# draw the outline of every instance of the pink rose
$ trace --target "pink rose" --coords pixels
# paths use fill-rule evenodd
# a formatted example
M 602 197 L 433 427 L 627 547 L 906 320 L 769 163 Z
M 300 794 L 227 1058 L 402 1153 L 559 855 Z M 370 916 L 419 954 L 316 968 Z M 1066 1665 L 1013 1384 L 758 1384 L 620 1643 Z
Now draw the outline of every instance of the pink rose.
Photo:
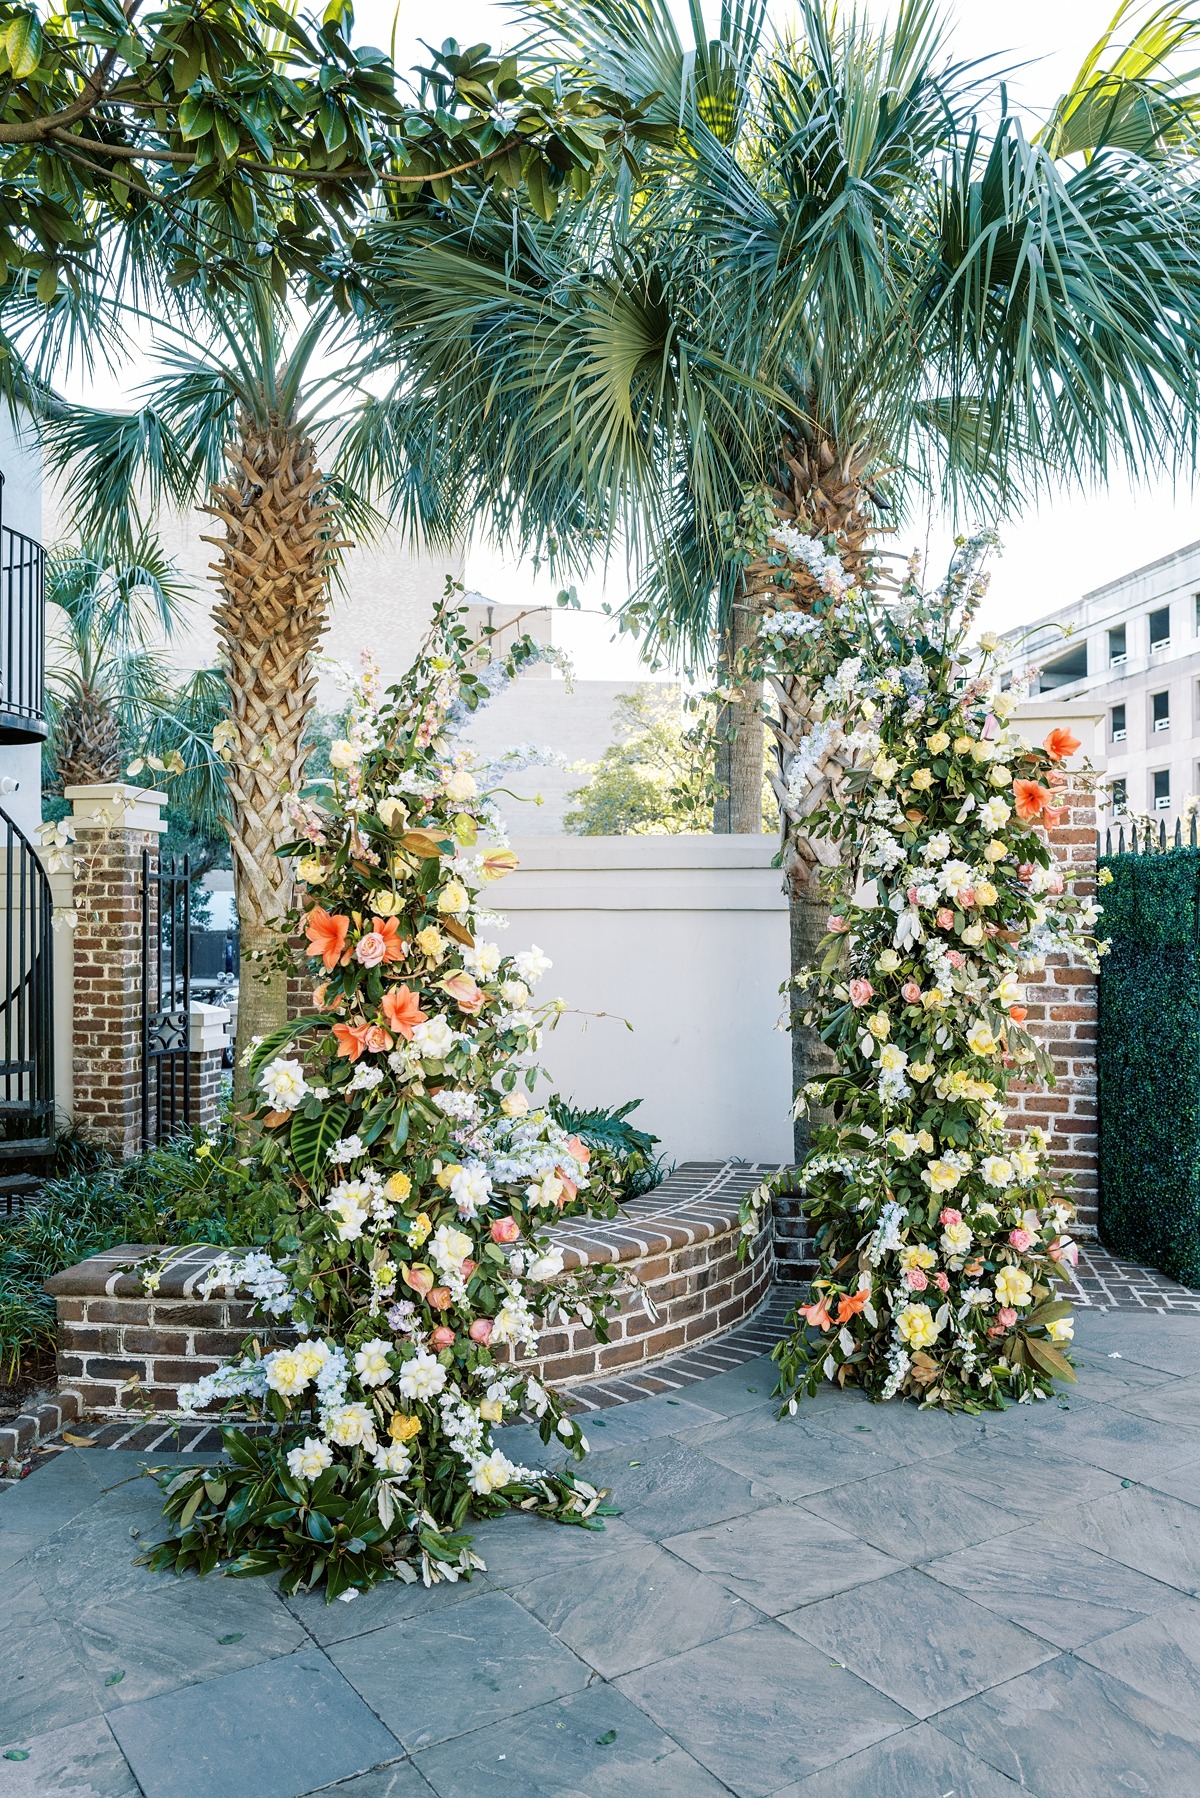
M 947 951 L 946 959 L 948 963 L 952 968 L 959 969 L 965 965 L 966 958 L 961 951 L 955 950 Z
M 870 1001 L 874 994 L 874 989 L 870 981 L 863 978 L 856 978 L 849 981 L 849 994 L 851 1002 L 855 1007 L 862 1007 Z
M 1033 864 L 1027 862 L 1023 862 L 1018 865 L 1018 875 L 1023 881 L 1027 881 L 1033 872 Z
M 909 904 L 914 905 L 918 904 L 918 888 L 915 885 L 908 887 L 906 896 Z
M 934 1276 L 934 1281 L 939 1291 L 946 1293 L 949 1289 L 949 1280 L 947 1274 L 939 1270 Z
M 481 1345 L 486 1345 L 490 1340 L 494 1327 L 493 1320 L 485 1318 L 480 1318 L 473 1321 L 469 1328 L 469 1335 L 472 1341 Z
M 910 1289 L 914 1291 L 924 1291 L 928 1284 L 927 1274 L 921 1268 L 913 1268 L 906 1271 L 905 1280 Z
M 975 906 L 975 893 L 973 887 L 967 887 L 962 889 L 958 896 L 961 907 L 965 909 Z
M 384 961 L 387 951 L 387 944 L 381 933 L 373 930 L 362 937 L 357 944 L 355 950 L 356 959 L 365 967 L 370 968 L 378 966 Z
M 936 923 L 940 929 L 947 930 L 953 927 L 954 919 L 953 914 L 947 907 L 941 907 L 936 914 Z
M 1030 1232 L 1023 1228 L 1016 1228 L 1009 1232 L 1008 1242 L 1019 1252 L 1023 1253 L 1032 1245 L 1034 1238 Z
M 1051 1244 L 1048 1252 L 1051 1258 L 1057 1263 L 1066 1262 L 1072 1266 L 1078 1266 L 1078 1248 L 1074 1241 L 1068 1238 L 1058 1238 Z
M 452 1346 L 455 1339 L 455 1331 L 444 1325 L 435 1328 L 430 1335 L 430 1343 L 435 1352 L 439 1352 Z
M 845 916 L 838 914 L 832 914 L 829 919 L 828 926 L 831 933 L 838 934 L 844 934 L 849 928 L 849 921 Z
M 1046 890 L 1050 893 L 1056 895 L 1063 893 L 1065 884 L 1061 872 L 1055 868 L 1048 877 L 1046 884 Z
M 908 980 L 902 987 L 902 996 L 908 1004 L 916 1004 L 920 1002 L 921 996 L 921 988 L 914 980 Z
M 427 1295 L 427 1301 L 431 1308 L 441 1311 L 448 1310 L 453 1302 L 453 1295 L 448 1287 L 435 1286 Z
M 1017 1321 L 1017 1312 L 1014 1308 L 1006 1306 L 1002 1308 L 998 1314 L 998 1322 L 1006 1329 L 1011 1328 Z
M 940 1212 L 939 1220 L 943 1227 L 955 1226 L 962 1223 L 962 1214 L 959 1210 L 947 1207 Z
M 466 1257 L 461 1264 L 461 1269 L 464 1279 L 469 1277 L 475 1270 L 478 1264 L 476 1261 Z
M 518 1240 L 520 1233 L 520 1228 L 515 1218 L 510 1215 L 494 1220 L 489 1228 L 492 1241 L 500 1245 L 510 1244 Z

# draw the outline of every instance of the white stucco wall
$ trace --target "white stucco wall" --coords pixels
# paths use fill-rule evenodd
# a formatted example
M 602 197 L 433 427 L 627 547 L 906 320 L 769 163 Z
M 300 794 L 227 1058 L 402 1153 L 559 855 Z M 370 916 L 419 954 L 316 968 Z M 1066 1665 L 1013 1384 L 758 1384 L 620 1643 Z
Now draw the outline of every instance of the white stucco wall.
M 522 867 L 495 889 L 495 904 L 511 921 L 502 946 L 515 951 L 535 941 L 555 962 L 538 996 L 563 996 L 572 1008 L 546 1037 L 541 1058 L 558 1090 L 582 1104 L 614 1105 L 639 1096 L 643 1102 L 632 1120 L 660 1136 L 664 1154 L 675 1160 L 736 1158 L 785 1161 L 791 1154 L 789 1037 L 777 1029 L 788 962 L 788 916 L 779 871 L 770 867 L 777 839 L 762 837 L 513 838 Z

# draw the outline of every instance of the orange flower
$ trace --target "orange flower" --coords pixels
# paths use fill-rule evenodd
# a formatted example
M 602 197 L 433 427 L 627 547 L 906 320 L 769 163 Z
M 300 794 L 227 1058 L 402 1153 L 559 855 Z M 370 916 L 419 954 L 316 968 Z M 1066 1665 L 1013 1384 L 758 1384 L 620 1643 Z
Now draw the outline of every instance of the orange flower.
M 379 1053 L 392 1049 L 394 1039 L 383 1027 L 377 1024 L 371 1024 L 366 1027 L 364 1038 L 364 1048 L 371 1053 Z
M 863 1310 L 870 1297 L 870 1287 L 865 1287 L 852 1294 L 842 1294 L 839 1299 L 836 1321 L 840 1326 Z
M 566 1146 L 571 1155 L 585 1168 L 589 1163 L 591 1151 L 581 1140 L 577 1135 L 572 1135 L 568 1140 Z
M 1044 748 L 1053 760 L 1065 761 L 1081 747 L 1080 741 L 1068 728 L 1057 727 L 1049 733 L 1044 742 Z
M 398 988 L 385 992 L 382 1002 L 383 1011 L 388 1023 L 396 1033 L 411 1041 L 415 1027 L 427 1020 L 427 1015 L 421 1009 L 419 996 L 406 985 L 402 985 Z
M 407 944 L 399 937 L 399 922 L 395 917 L 385 918 L 372 916 L 372 931 L 382 937 L 385 947 L 383 958 L 384 963 L 388 964 L 401 960 L 406 952 Z
M 1009 1006 L 1009 1015 L 1012 1020 L 1019 1024 L 1024 1022 L 1028 1014 L 1027 1008 L 1023 1005 L 1016 1004 Z
M 805 1318 L 810 1325 L 818 1327 L 824 1332 L 829 1330 L 834 1323 L 828 1309 L 828 1295 L 823 1295 L 814 1304 L 798 1307 L 799 1315 Z
M 1024 822 L 1030 822 L 1049 812 L 1052 800 L 1052 796 L 1048 789 L 1035 781 L 1018 779 L 1013 782 L 1013 792 L 1017 817 Z
M 333 1026 L 333 1032 L 338 1042 L 338 1058 L 347 1058 L 354 1063 L 368 1047 L 367 1038 L 369 1032 L 373 1027 L 369 1025 L 354 1026 L 343 1023 L 338 1023 Z
M 439 983 L 444 991 L 456 1002 L 460 1011 L 468 1015 L 474 1015 L 480 1012 L 485 1002 L 485 994 L 469 974 L 461 970 L 448 975 Z
M 350 925 L 349 917 L 342 915 L 331 915 L 323 907 L 313 907 L 306 920 L 309 956 L 320 957 L 326 970 L 333 970 L 343 958 L 348 959 L 346 952 L 346 940 Z
M 557 1201 L 560 1210 L 568 1203 L 574 1201 L 578 1193 L 578 1185 L 568 1177 L 561 1167 L 556 1167 L 555 1175 L 564 1190 Z

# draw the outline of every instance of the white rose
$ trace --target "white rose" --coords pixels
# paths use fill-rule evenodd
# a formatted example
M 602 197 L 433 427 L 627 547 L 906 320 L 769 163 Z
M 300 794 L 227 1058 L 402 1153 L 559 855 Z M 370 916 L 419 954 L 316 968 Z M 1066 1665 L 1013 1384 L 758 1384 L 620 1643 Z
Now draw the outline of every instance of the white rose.
M 340 739 L 332 742 L 329 752 L 330 764 L 337 769 L 346 770 L 355 766 L 361 758 L 359 750 L 348 740 Z
M 480 1207 L 486 1203 L 492 1191 L 492 1179 L 481 1166 L 460 1168 L 451 1181 L 450 1190 L 460 1215 L 469 1218 L 474 1217 Z
M 312 1377 L 305 1369 L 298 1355 L 290 1349 L 282 1349 L 264 1357 L 263 1366 L 268 1387 L 286 1397 L 293 1396 L 303 1391 Z
M 494 1450 L 491 1455 L 473 1462 L 471 1469 L 470 1483 L 474 1491 L 480 1494 L 488 1494 L 512 1484 L 518 1476 L 519 1469 L 500 1450 Z
M 564 1264 L 563 1250 L 556 1246 L 532 1260 L 527 1270 L 527 1278 L 535 1284 L 546 1283 L 555 1279 L 562 1273 Z
M 287 1456 L 288 1469 L 294 1478 L 308 1480 L 316 1479 L 332 1462 L 332 1452 L 327 1443 L 309 1436 L 302 1445 L 290 1451 Z
M 423 1059 L 444 1060 L 454 1045 L 455 1033 L 444 1015 L 438 1014 L 424 1022 L 418 1024 L 413 1028 L 412 1042 Z
M 446 1274 L 459 1274 L 462 1262 L 470 1256 L 473 1245 L 472 1240 L 468 1235 L 448 1224 L 441 1224 L 435 1232 L 430 1242 L 430 1253 L 437 1264 Z
M 373 1453 L 376 1446 L 373 1414 L 368 1406 L 358 1401 L 333 1407 L 326 1415 L 325 1424 L 327 1436 L 338 1445 L 347 1447 L 364 1446 Z
M 448 776 L 444 784 L 445 793 L 452 801 L 463 802 L 477 796 L 478 786 L 473 776 L 465 770 L 456 770 Z

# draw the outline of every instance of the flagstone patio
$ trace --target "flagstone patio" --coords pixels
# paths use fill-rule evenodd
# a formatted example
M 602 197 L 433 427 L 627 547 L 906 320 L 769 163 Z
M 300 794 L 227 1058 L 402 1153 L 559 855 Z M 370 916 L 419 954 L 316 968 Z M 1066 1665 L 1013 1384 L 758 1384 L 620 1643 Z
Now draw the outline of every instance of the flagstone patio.
M 1200 1314 L 1088 1309 L 1076 1319 L 1080 1386 L 1063 1399 L 981 1418 L 950 1418 L 825 1391 L 792 1421 L 775 1421 L 764 1358 L 592 1416 L 591 1475 L 610 1485 L 623 1514 L 595 1534 L 517 1516 L 483 1524 L 476 1535 L 488 1572 L 452 1588 L 389 1587 L 349 1602 L 283 1601 L 265 1581 L 177 1580 L 133 1564 L 161 1527 L 157 1494 L 132 1450 L 64 1448 L 0 1499 L 0 1798 L 288 1798 L 330 1788 L 351 1798 L 601 1798 L 814 1795 L 843 1798 L 995 1798 L 1022 1790 L 1047 1798 L 1093 1798 L 1114 1791 L 1194 1798 L 1200 1781 Z M 533 1454 L 521 1430 L 513 1450 Z

